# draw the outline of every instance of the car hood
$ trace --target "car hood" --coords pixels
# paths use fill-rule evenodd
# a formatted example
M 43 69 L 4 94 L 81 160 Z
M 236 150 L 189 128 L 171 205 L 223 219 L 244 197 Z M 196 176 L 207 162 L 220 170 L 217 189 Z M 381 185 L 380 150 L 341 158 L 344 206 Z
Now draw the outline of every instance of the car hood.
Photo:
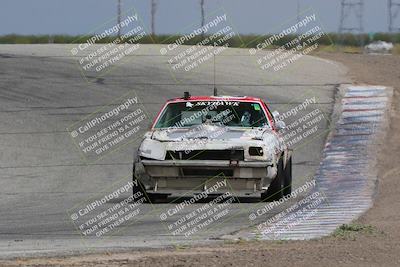
M 219 140 L 230 141 L 239 140 L 243 141 L 248 140 L 262 140 L 269 135 L 275 135 L 275 133 L 268 128 L 242 128 L 211 125 L 204 124 L 187 128 L 160 129 L 154 130 L 151 136 L 151 139 L 163 142 L 175 142 L 195 140 Z
M 207 150 L 233 150 L 237 149 L 245 151 L 245 156 L 246 160 L 250 160 L 248 153 L 248 149 L 253 146 L 262 147 L 264 151 L 264 156 L 253 156 L 252 160 L 274 160 L 276 154 L 283 149 L 283 140 L 277 133 L 268 128 L 238 128 L 203 124 L 203 125 L 188 128 L 156 129 L 147 133 L 139 149 L 139 155 L 148 158 L 160 160 L 164 160 L 167 151 L 184 151 Z

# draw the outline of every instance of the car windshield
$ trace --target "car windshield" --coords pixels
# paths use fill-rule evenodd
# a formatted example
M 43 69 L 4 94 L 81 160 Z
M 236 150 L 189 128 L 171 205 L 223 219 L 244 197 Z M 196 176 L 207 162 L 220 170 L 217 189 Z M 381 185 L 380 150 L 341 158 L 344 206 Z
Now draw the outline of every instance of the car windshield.
M 224 101 L 187 101 L 168 104 L 155 124 L 155 128 L 184 127 L 189 127 L 206 123 L 236 127 L 262 127 L 268 125 L 268 121 L 263 110 L 260 103 L 256 102 Z

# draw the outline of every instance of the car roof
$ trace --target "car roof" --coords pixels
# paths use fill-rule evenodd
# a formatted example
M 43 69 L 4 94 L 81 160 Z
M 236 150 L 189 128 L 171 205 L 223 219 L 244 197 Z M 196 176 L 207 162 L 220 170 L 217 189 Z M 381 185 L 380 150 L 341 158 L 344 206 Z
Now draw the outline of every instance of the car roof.
M 229 101 L 249 101 L 262 102 L 261 98 L 252 97 L 248 96 L 190 96 L 189 98 L 185 98 L 181 97 L 177 98 L 169 99 L 168 102 L 173 102 L 192 101 L 216 101 L 220 100 Z

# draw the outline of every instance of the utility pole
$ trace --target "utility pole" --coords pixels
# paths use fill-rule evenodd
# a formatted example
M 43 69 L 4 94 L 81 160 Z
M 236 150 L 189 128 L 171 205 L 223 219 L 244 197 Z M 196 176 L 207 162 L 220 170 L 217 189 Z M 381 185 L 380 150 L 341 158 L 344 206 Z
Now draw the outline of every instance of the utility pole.
M 201 25 L 202 29 L 205 23 L 205 13 L 204 4 L 204 0 L 200 0 L 201 16 Z M 201 34 L 202 38 L 204 38 L 204 34 L 203 30 Z
M 155 18 L 156 8 L 156 4 L 155 0 L 151 0 L 151 32 L 154 37 L 155 33 Z
M 388 4 L 389 20 L 389 32 L 393 33 L 396 32 L 400 32 L 400 24 L 396 24 L 396 20 L 399 14 L 400 10 L 400 1 L 398 0 L 388 0 Z
M 340 21 L 339 32 L 343 38 L 343 34 L 348 33 L 355 34 L 359 35 L 360 39 L 360 45 L 363 46 L 363 42 L 361 34 L 364 32 L 363 22 L 364 4 L 364 0 L 341 0 L 341 16 Z
M 300 21 L 300 0 L 297 0 L 297 23 L 301 22 Z
M 118 0 L 117 7 L 117 11 L 118 15 L 117 18 L 118 28 L 119 26 L 118 31 L 118 38 L 120 38 L 121 34 L 121 29 L 120 25 L 121 21 L 121 0 Z
M 204 0 L 200 0 L 201 12 L 201 26 L 203 27 L 205 23 L 205 13 L 204 4 Z

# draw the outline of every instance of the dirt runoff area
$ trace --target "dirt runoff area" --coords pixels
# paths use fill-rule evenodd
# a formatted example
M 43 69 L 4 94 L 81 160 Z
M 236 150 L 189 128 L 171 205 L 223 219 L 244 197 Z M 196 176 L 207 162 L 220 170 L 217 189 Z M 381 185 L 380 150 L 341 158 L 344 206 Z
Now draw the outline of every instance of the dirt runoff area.
M 48 266 L 52 265 L 61 266 L 279 266 L 375 266 L 400 266 L 400 108 L 400 56 L 384 56 L 332 53 L 319 53 L 318 56 L 340 62 L 349 67 L 349 74 L 355 83 L 365 83 L 375 85 L 386 85 L 394 88 L 394 98 L 391 113 L 390 129 L 387 135 L 386 142 L 379 156 L 379 176 L 378 193 L 373 207 L 359 219 L 348 227 L 340 230 L 330 237 L 309 241 L 251 242 L 241 241 L 212 246 L 143 251 L 128 251 L 117 253 L 51 258 L 23 259 L 11 261 L 0 261 L 0 266 Z

